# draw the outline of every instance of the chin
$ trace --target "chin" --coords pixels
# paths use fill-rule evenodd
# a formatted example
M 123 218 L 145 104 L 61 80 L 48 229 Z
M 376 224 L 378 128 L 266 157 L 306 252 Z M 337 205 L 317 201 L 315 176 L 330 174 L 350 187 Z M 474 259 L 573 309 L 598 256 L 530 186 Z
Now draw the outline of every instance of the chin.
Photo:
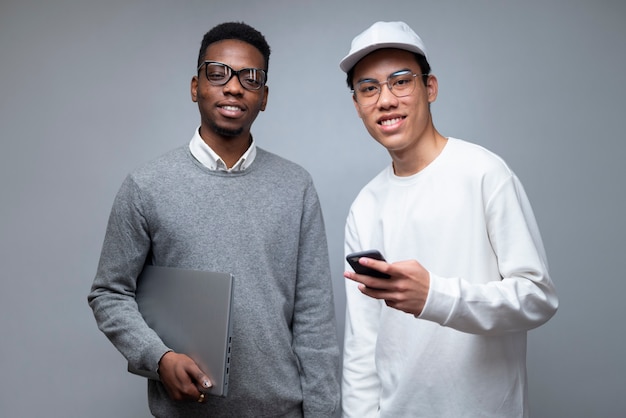
M 222 127 L 217 125 L 218 124 L 213 124 L 212 127 L 214 132 L 221 136 L 228 137 L 235 137 L 241 135 L 243 132 L 243 128 L 238 128 L 234 129 Z
M 405 148 L 406 144 L 404 138 L 388 137 L 385 137 L 377 139 L 377 142 L 388 150 L 391 151 Z

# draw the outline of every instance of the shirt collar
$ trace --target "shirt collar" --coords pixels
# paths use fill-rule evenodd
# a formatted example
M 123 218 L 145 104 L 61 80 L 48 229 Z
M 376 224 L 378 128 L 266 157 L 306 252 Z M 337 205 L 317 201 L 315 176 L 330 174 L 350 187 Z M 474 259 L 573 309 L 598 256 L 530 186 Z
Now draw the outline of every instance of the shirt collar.
M 198 126 L 189 144 L 189 148 L 191 153 L 198 161 L 209 169 L 215 171 L 237 172 L 246 170 L 252 163 L 256 156 L 256 146 L 252 137 L 252 135 L 250 145 L 246 151 L 232 167 L 228 168 L 222 159 L 200 136 Z

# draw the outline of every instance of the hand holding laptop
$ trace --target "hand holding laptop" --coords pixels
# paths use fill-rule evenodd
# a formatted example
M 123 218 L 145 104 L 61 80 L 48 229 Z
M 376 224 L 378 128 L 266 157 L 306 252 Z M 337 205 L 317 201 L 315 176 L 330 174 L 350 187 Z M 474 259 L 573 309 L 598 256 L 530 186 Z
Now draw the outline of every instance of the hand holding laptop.
M 212 383 L 206 375 L 190 357 L 186 355 L 170 351 L 163 355 L 159 363 L 159 375 L 170 397 L 174 400 L 193 400 L 199 402 L 203 402 L 205 397 L 204 392 L 212 387 Z
M 159 362 L 159 374 L 154 370 L 141 370 L 128 363 L 128 371 L 148 378 L 162 381 L 173 399 L 188 399 L 192 394 L 195 400 L 202 402 L 204 398 L 199 391 L 206 395 L 226 397 L 227 393 L 230 365 L 231 343 L 231 313 L 234 279 L 231 274 L 146 265 L 138 279 L 135 296 L 139 310 L 146 322 L 172 351 L 165 353 Z

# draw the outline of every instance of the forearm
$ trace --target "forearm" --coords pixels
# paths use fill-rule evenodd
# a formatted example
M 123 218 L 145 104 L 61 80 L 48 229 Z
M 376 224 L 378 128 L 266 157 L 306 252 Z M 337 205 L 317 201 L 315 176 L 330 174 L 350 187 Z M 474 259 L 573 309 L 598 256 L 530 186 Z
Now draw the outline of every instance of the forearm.
M 314 285 L 307 291 L 299 290 L 294 314 L 293 329 L 293 347 L 302 369 L 300 376 L 303 393 L 304 410 L 305 416 L 318 417 L 331 417 L 339 407 L 340 399 L 339 371 L 340 356 L 334 311 L 334 305 L 330 280 L 325 280 Z
M 303 370 L 300 376 L 303 393 L 303 409 L 306 417 L 332 417 L 339 407 L 340 401 L 339 367 L 340 357 L 335 318 L 333 290 L 331 278 L 327 244 L 321 210 L 316 194 L 312 187 L 305 202 L 300 234 L 297 265 L 296 292 L 294 301 L 293 336 L 293 347 Z
M 159 360 L 167 348 L 153 330 L 148 327 L 138 309 L 135 299 L 136 282 L 150 252 L 151 242 L 146 221 L 140 203 L 139 191 L 131 179 L 127 178 L 122 185 L 115 199 L 108 222 L 97 272 L 88 299 L 89 304 L 92 309 L 99 328 L 134 367 L 144 370 L 155 371 Z
M 540 326 L 553 316 L 558 306 L 558 300 L 551 282 L 546 278 L 531 279 L 520 277 L 513 277 L 481 284 L 470 283 L 460 278 L 442 278 L 431 273 L 431 284 L 426 304 L 419 318 L 432 321 L 470 334 L 495 335 L 526 331 Z
M 93 311 L 98 327 L 107 337 L 116 348 L 129 362 L 132 366 L 140 370 L 153 371 L 157 370 L 159 360 L 168 349 L 154 331 L 148 327 L 138 310 L 134 298 L 114 293 L 108 290 L 95 286 L 89 296 L 89 304 Z
M 431 271 L 431 284 L 425 307 L 420 317 L 461 331 L 475 334 L 494 335 L 526 331 L 542 325 L 554 315 L 558 306 L 556 291 L 548 272 L 546 256 L 536 220 L 522 185 L 515 176 L 508 176 L 489 196 L 485 211 L 485 226 L 488 233 L 488 240 L 476 239 L 471 257 L 458 248 L 456 264 L 465 266 L 457 271 L 460 276 L 448 278 L 439 277 L 436 271 Z

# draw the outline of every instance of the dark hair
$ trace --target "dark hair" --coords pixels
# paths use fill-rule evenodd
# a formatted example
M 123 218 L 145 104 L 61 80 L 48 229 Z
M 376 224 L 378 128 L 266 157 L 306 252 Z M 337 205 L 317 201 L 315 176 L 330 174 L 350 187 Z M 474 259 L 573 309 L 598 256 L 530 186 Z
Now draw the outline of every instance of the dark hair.
M 265 66 L 264 71 L 268 71 L 270 52 L 270 47 L 265 38 L 261 33 L 252 27 L 242 22 L 225 22 L 214 27 L 205 34 L 202 41 L 199 53 L 197 67 L 203 63 L 208 46 L 219 41 L 231 39 L 239 40 L 247 43 L 259 50 L 263 56 L 265 61 Z
M 417 62 L 423 75 L 422 80 L 425 86 L 427 84 L 428 76 L 431 72 L 431 68 L 425 56 L 418 53 L 414 53 Z M 355 65 L 347 72 L 347 76 L 346 81 L 348 86 L 350 90 L 354 90 L 353 78 Z

